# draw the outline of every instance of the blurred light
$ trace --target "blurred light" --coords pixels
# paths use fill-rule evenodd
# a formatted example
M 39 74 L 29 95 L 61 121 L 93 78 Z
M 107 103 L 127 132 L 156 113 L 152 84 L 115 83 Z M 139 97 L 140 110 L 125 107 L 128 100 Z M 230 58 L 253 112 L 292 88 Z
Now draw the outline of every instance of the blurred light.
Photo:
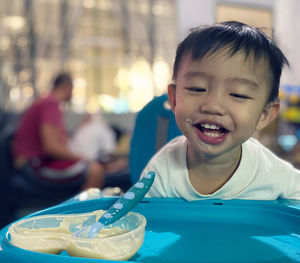
M 129 105 L 127 99 L 117 99 L 114 107 L 114 113 L 118 114 L 125 113 L 129 112 Z
M 95 4 L 94 0 L 84 0 L 83 2 L 83 6 L 86 8 L 92 8 L 96 5 Z
M 93 114 L 91 113 L 95 113 L 99 111 L 99 106 L 98 95 L 94 95 L 96 94 L 92 95 L 89 99 L 87 104 L 86 109 L 87 112 Z
M 137 90 L 141 90 L 139 89 L 146 90 L 151 90 L 153 89 L 152 80 L 152 72 L 149 63 L 143 58 L 139 58 L 132 66 L 131 70 L 130 71 L 130 82 L 132 89 Z
M 136 112 L 142 109 L 153 97 L 153 95 L 148 92 L 138 91 L 140 92 L 131 92 L 128 97 L 128 99 L 130 111 L 135 112 Z
M 3 25 L 10 29 L 14 31 L 18 31 L 22 29 L 25 26 L 26 22 L 24 18 L 20 16 L 7 16 L 3 18 Z
M 156 59 L 155 59 L 153 67 L 153 76 L 156 89 L 157 93 L 162 94 L 162 93 L 166 93 L 168 84 L 170 83 L 171 74 L 170 71 L 169 66 L 162 58 L 158 58 Z
M 109 95 L 105 94 L 101 94 L 100 96 L 99 94 L 98 100 L 100 107 L 105 111 L 109 112 L 113 112 L 115 107 L 116 99 L 113 97 Z
M 162 5 L 158 3 L 157 3 L 153 6 L 152 10 L 153 14 L 157 15 L 161 15 L 163 11 Z
M 280 146 L 281 146 L 284 151 L 288 152 L 292 150 L 297 143 L 297 136 L 295 135 L 280 135 L 278 138 L 278 142 Z
M 8 50 L 10 45 L 10 41 L 8 37 L 4 37 L 4 36 L 0 38 L 0 51 L 6 51 Z
M 11 101 L 13 102 L 17 102 L 19 101 L 21 96 L 19 95 L 21 95 L 20 90 L 18 87 L 15 87 L 11 88 L 9 96 Z
M 127 68 L 123 67 L 121 67 L 118 71 L 115 81 L 116 86 L 119 88 L 121 95 L 123 94 L 127 94 L 129 92 L 130 82 L 130 77 L 129 79 L 130 74 L 129 70 Z
M 130 72 L 130 84 L 131 90 L 128 95 L 129 103 L 130 110 L 134 112 L 139 110 L 148 102 L 153 98 L 153 94 L 152 71 L 150 66 L 148 62 L 143 58 L 139 58 L 132 66 Z
M 87 92 L 87 83 L 85 79 L 83 78 L 75 78 L 73 82 L 74 86 L 72 96 L 72 102 L 74 110 L 78 112 L 83 112 L 85 111 L 85 107 Z
M 282 114 L 283 117 L 290 121 L 297 122 L 299 122 L 300 120 L 300 111 L 298 107 L 288 107 Z
M 27 99 L 31 98 L 32 97 L 33 97 L 34 92 L 32 87 L 30 83 L 26 83 L 23 88 L 22 91 L 23 96 Z
M 73 83 L 75 87 L 82 87 L 86 88 L 87 84 L 87 81 L 83 78 L 77 78 L 75 79 L 74 79 Z
M 107 94 L 100 94 L 98 98 L 99 106 L 100 104 L 101 109 L 107 112 L 112 112 L 117 114 L 130 112 L 129 111 L 128 99 L 116 98 L 111 96 Z

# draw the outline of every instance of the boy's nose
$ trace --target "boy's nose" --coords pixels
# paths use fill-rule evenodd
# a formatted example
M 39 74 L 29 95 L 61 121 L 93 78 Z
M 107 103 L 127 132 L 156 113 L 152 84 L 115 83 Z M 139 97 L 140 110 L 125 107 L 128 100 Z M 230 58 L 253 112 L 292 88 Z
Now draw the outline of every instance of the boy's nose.
M 225 107 L 223 95 L 215 93 L 208 93 L 202 101 L 199 107 L 199 108 L 202 113 L 214 115 L 219 115 L 221 116 L 225 114 Z

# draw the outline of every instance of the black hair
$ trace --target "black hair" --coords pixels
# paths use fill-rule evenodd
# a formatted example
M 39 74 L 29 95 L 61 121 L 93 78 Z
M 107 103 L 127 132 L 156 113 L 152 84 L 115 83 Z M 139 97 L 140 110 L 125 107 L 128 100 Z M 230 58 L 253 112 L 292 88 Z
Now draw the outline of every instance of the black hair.
M 63 73 L 58 74 L 53 81 L 53 87 L 54 89 L 63 84 L 68 83 L 72 83 L 72 79 L 69 73 L 65 72 L 61 72 Z
M 222 50 L 227 49 L 231 57 L 238 52 L 242 51 L 245 55 L 246 59 L 249 55 L 253 55 L 255 59 L 265 58 L 268 62 L 271 75 L 271 90 L 268 102 L 274 101 L 278 99 L 280 78 L 284 64 L 285 65 L 289 66 L 289 62 L 282 52 L 270 38 L 258 28 L 250 26 L 240 22 L 234 21 L 227 21 L 209 26 L 205 26 L 192 29 L 190 34 L 181 42 L 177 48 L 175 60 L 173 68 L 173 80 L 176 80 L 178 71 L 182 58 L 189 54 L 192 60 L 202 59 L 206 55 L 210 55 Z

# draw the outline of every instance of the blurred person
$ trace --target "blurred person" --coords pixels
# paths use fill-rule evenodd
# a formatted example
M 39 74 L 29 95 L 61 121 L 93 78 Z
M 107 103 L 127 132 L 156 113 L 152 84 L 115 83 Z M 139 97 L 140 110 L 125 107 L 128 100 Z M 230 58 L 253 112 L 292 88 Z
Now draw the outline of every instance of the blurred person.
M 116 186 L 126 189 L 127 185 L 128 169 L 128 154 L 120 153 L 120 147 L 122 143 L 121 137 L 123 137 L 122 131 L 116 127 L 112 126 L 103 116 L 101 111 L 93 114 L 87 114 L 79 124 L 69 141 L 69 149 L 74 152 L 80 152 L 81 156 L 88 160 L 96 160 L 104 166 L 106 174 L 105 179 L 105 187 Z
M 101 112 L 96 113 L 85 116 L 83 120 L 70 139 L 69 143 L 69 147 L 71 151 L 76 152 L 80 151 L 81 155 L 88 160 L 98 160 L 101 162 L 105 162 L 111 159 L 117 148 L 117 144 L 116 135 L 114 131 L 102 116 Z
M 66 130 L 63 113 L 61 109 L 61 103 L 70 101 L 72 97 L 73 84 L 71 76 L 67 73 L 61 73 L 54 79 L 52 88 L 50 94 L 44 97 L 37 98 L 29 108 L 24 112 L 13 140 L 13 149 L 14 167 L 25 177 L 35 183 L 54 188 L 71 189 L 84 190 L 90 188 L 102 188 L 104 183 L 105 166 L 94 160 L 88 160 L 82 156 L 79 151 L 75 152 L 71 151 L 68 146 L 69 140 Z

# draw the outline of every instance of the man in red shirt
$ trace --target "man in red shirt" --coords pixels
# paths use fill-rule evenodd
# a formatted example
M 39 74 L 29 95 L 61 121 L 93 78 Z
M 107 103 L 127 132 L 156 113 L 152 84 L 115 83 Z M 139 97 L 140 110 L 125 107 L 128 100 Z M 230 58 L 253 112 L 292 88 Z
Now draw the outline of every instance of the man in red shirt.
M 22 117 L 13 142 L 13 147 L 14 165 L 16 169 L 25 172 L 26 176 L 37 182 L 44 184 L 44 185 L 57 186 L 65 188 L 76 187 L 82 190 L 92 187 L 102 188 L 104 181 L 105 167 L 96 161 L 85 161 L 79 154 L 71 152 L 68 147 L 68 136 L 66 131 L 62 112 L 60 108 L 60 103 L 71 101 L 73 86 L 71 76 L 65 72 L 57 76 L 54 81 L 52 90 L 48 96 L 42 98 L 38 98 L 26 111 Z

